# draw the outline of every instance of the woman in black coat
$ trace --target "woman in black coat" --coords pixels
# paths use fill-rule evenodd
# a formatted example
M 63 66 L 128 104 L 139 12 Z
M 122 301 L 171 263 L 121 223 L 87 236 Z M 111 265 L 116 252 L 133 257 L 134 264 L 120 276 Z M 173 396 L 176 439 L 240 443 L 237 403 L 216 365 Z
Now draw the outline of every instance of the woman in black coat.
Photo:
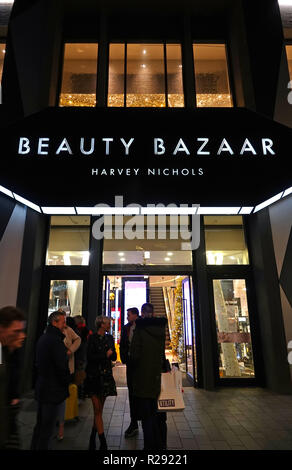
M 115 381 L 112 374 L 112 361 L 115 361 L 117 357 L 113 337 L 108 333 L 111 325 L 111 318 L 103 316 L 98 316 L 95 323 L 97 332 L 89 337 L 87 352 L 87 361 L 85 387 L 85 393 L 91 398 L 94 412 L 94 422 L 90 438 L 89 446 L 89 450 L 95 450 L 96 446 L 96 433 L 98 432 L 100 443 L 100 450 L 107 450 L 107 445 L 104 433 L 104 429 L 102 415 L 105 400 L 107 396 L 117 396 Z

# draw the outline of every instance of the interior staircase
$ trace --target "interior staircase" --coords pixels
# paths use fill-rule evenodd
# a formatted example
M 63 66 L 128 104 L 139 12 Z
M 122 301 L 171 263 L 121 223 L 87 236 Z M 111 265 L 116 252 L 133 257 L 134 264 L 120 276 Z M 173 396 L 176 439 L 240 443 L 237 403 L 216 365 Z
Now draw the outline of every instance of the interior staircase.
M 161 287 L 150 287 L 149 293 L 150 295 L 150 302 L 152 305 L 153 303 L 155 316 L 160 317 L 165 317 L 167 320 L 167 317 L 165 305 L 163 292 L 163 288 Z M 170 342 L 171 344 L 168 324 L 167 322 L 166 329 L 166 334 L 165 349 L 171 349 Z

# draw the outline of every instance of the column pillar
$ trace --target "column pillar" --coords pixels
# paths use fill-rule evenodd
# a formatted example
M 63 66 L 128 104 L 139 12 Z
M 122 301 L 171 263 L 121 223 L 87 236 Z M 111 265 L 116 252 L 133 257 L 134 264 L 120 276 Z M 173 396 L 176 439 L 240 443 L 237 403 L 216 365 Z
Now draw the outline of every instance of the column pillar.
M 273 119 L 277 95 L 277 88 L 280 70 L 282 51 L 284 41 L 282 23 L 279 5 L 277 0 L 260 0 L 254 1 L 246 0 L 242 0 L 242 11 L 245 30 L 245 35 L 250 66 L 249 71 L 252 83 L 254 93 L 255 111 Z
M 210 304 L 212 300 L 209 295 L 207 271 L 206 266 L 206 254 L 203 218 L 201 218 L 200 231 L 200 247 L 195 251 L 193 251 L 193 276 L 195 307 L 195 315 L 199 317 L 200 330 L 199 335 L 200 360 L 198 366 L 202 371 L 198 370 L 201 381 L 199 379 L 199 387 L 201 384 L 203 388 L 207 390 L 213 390 L 215 387 L 215 378 L 216 376 L 214 354 L 214 346 L 212 330 L 212 322 Z
M 102 314 L 102 282 L 103 278 L 102 273 L 103 240 L 97 240 L 92 233 L 92 229 L 94 222 L 99 219 L 95 217 L 92 218 L 91 233 L 90 249 L 89 272 L 89 284 L 88 303 L 88 307 L 87 326 L 91 329 L 95 329 L 95 320 L 97 316 Z

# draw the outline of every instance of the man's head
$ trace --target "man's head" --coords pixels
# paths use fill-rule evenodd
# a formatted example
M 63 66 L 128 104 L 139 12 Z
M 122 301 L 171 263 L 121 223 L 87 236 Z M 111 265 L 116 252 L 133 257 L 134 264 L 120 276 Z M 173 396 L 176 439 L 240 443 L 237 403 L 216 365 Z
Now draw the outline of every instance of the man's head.
M 149 318 L 154 316 L 154 308 L 152 304 L 150 303 L 144 303 L 141 308 L 141 314 L 142 318 Z
M 135 322 L 139 315 L 139 311 L 138 308 L 134 307 L 127 309 L 127 316 L 128 322 Z
M 62 331 L 66 325 L 66 314 L 64 311 L 60 310 L 59 311 L 55 311 L 50 314 L 48 318 L 48 324 L 53 326 L 61 330 Z
M 7 346 L 11 350 L 21 348 L 24 340 L 26 336 L 25 331 L 25 316 L 23 312 L 17 308 L 12 306 L 6 306 L 0 310 L 0 341 L 3 346 Z

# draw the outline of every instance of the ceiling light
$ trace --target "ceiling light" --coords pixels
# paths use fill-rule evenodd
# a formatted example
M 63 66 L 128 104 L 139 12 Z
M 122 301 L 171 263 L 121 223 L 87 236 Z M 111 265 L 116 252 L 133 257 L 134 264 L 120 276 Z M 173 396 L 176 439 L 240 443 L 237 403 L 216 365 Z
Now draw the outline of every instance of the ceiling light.
M 120 256 L 124 256 L 124 254 L 125 253 L 121 252 L 117 254 Z
M 292 1 L 290 0 L 278 0 L 279 7 L 280 6 L 290 6 L 291 8 L 292 4 Z
M 267 200 L 260 204 L 255 207 L 254 212 L 255 213 L 270 205 L 279 200 L 282 196 L 284 192 L 282 190 L 282 192 Z
M 250 213 L 253 211 L 253 207 L 242 207 L 239 212 L 239 214 L 244 215 L 252 214 Z
M 284 191 L 284 193 L 282 197 L 286 197 L 288 195 L 292 193 L 292 187 L 289 188 Z
M 167 255 L 168 256 L 172 256 L 174 254 L 172 252 L 168 252 Z
M 146 65 L 144 64 L 141 65 L 142 68 L 146 68 Z
M 0 185 L 0 192 L 1 192 L 11 197 L 12 198 L 14 197 L 12 191 L 11 191 Z
M 13 193 L 16 200 L 25 205 L 40 213 L 41 213 L 41 211 L 40 207 L 28 200 L 20 196 L 15 193 Z
M 124 262 L 126 259 L 124 258 L 120 258 L 120 261 Z
M 163 259 L 166 261 L 170 261 L 170 258 L 167 257 Z
M 74 207 L 42 207 L 42 210 L 44 214 L 51 215 L 75 215 L 76 213 L 76 212 Z
M 198 214 L 205 215 L 235 215 L 239 213 L 240 207 L 199 207 L 198 210 Z
M 142 207 L 141 210 L 141 214 L 144 215 L 193 215 L 197 213 L 197 207 Z
M 98 207 L 94 206 L 96 207 L 76 207 L 77 214 L 82 215 L 139 215 L 139 207 Z
M 144 55 L 148 52 L 144 49 L 143 52 Z

